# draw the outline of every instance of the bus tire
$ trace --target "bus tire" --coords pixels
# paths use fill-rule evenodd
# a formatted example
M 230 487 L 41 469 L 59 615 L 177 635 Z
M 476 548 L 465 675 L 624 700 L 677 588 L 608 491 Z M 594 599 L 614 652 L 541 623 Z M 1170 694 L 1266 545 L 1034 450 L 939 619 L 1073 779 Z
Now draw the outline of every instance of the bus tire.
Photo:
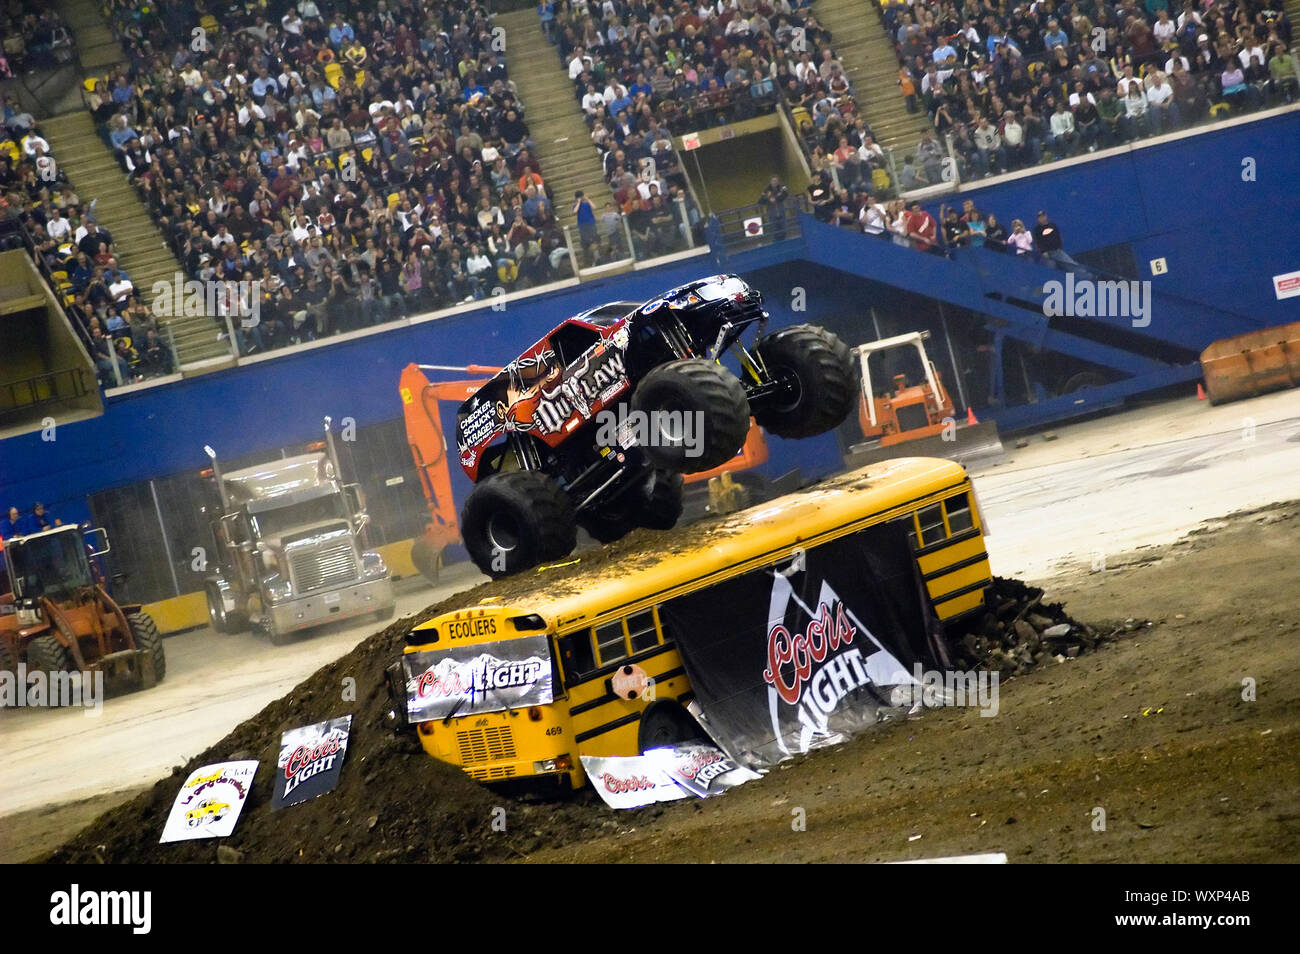
M 641 754 L 653 749 L 696 740 L 708 742 L 708 736 L 693 717 L 677 702 L 661 702 L 652 705 L 643 713 L 638 734 L 638 747 Z
M 567 556 L 576 545 L 576 522 L 572 503 L 558 483 L 548 475 L 533 471 L 519 471 L 492 475 L 479 482 L 466 500 L 461 519 L 462 536 L 471 558 L 481 571 L 495 579 L 527 569 L 545 561 Z
M 151 616 L 143 611 L 126 617 L 136 649 L 149 654 L 152 659 L 156 682 L 161 682 L 166 675 L 166 664 L 163 638 Z
M 755 412 L 755 419 L 765 430 L 784 438 L 806 438 L 831 430 L 843 421 L 855 404 L 859 390 L 850 349 L 834 334 L 814 325 L 802 324 L 783 329 L 761 339 L 756 349 L 773 380 L 786 384 L 788 389 L 784 395 L 760 406 Z
M 668 411 L 691 416 L 702 425 L 698 448 L 692 448 L 678 435 L 670 435 L 662 431 L 650 433 L 643 449 L 655 467 L 677 473 L 693 473 L 712 469 L 730 460 L 742 448 L 748 432 L 750 411 L 744 388 L 740 381 L 722 365 L 702 359 L 683 359 L 662 364 L 644 377 L 631 398 L 631 409 L 647 421 L 648 431 L 661 426 L 659 413 Z

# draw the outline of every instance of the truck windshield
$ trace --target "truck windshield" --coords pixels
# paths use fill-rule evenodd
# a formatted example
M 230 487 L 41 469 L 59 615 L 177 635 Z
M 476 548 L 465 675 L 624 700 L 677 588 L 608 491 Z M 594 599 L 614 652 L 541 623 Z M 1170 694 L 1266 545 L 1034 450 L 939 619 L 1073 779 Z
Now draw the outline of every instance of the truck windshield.
M 80 532 L 63 532 L 44 536 L 8 541 L 6 548 L 13 571 L 13 583 L 19 596 L 56 598 L 79 588 L 93 585 L 83 537 Z
M 329 521 L 346 519 L 347 515 L 340 495 L 331 494 L 250 515 L 260 537 L 280 536 L 289 531 Z

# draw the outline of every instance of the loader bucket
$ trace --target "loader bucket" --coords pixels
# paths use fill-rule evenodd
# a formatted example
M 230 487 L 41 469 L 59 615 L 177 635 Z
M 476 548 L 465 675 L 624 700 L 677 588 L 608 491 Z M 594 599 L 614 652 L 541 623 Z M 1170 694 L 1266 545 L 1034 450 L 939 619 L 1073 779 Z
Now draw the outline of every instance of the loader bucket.
M 1003 448 L 995 421 L 957 427 L 949 440 L 942 434 L 882 446 L 878 441 L 854 445 L 846 457 L 846 466 L 853 469 L 884 460 L 905 457 L 936 457 L 965 463 L 1002 454 Z
M 1202 352 L 1201 361 L 1206 392 L 1211 404 L 1218 404 L 1300 385 L 1300 322 L 1290 324 L 1248 333 L 1213 343 Z

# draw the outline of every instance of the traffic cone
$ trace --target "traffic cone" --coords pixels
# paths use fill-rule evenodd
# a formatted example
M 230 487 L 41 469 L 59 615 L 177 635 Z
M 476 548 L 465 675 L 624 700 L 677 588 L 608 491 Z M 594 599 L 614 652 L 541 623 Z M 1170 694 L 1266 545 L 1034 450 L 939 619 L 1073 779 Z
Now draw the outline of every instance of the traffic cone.
M 967 422 L 968 426 L 974 426 L 979 423 L 974 412 L 972 407 L 968 407 Z
M 1197 388 L 1197 401 L 1203 401 L 1207 399 L 1207 396 L 1201 383 L 1198 381 Z

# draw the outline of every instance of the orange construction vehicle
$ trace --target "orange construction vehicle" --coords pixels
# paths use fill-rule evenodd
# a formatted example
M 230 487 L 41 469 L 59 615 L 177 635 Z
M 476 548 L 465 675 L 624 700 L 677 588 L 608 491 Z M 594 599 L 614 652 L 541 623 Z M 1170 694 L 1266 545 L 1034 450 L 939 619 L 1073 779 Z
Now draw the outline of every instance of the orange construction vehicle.
M 848 463 L 853 467 L 897 456 L 932 456 L 960 460 L 1002 450 L 995 423 L 980 424 L 969 418 L 964 426 L 958 426 L 954 406 L 940 374 L 926 352 L 925 344 L 929 331 L 912 332 L 859 345 L 854 351 L 859 363 L 861 382 L 859 421 L 863 435 L 869 442 L 851 447 Z
M 93 671 L 133 677 L 142 688 L 149 688 L 165 677 L 165 654 L 161 636 L 152 618 L 137 604 L 117 603 L 97 578 L 91 559 L 109 551 L 107 535 L 101 527 L 88 532 L 74 524 L 7 539 L 3 548 L 4 570 L 10 585 L 0 588 L 0 670 L 16 672 L 18 663 L 25 663 L 28 670 L 52 674 Z
M 404 410 L 406 433 L 430 515 L 423 534 L 414 540 L 411 552 L 412 562 L 422 575 L 432 582 L 437 580 L 445 547 L 460 542 L 458 515 L 452 492 L 446 452 L 447 446 L 440 419 L 439 401 L 453 401 L 457 406 L 478 391 L 501 368 L 473 365 L 461 367 L 412 364 L 406 366 L 401 374 L 399 388 Z M 451 371 L 487 376 L 480 379 L 430 382 L 425 371 Z
M 1200 356 L 1206 392 L 1212 405 L 1300 385 L 1300 321 L 1221 340 L 1210 345 Z

